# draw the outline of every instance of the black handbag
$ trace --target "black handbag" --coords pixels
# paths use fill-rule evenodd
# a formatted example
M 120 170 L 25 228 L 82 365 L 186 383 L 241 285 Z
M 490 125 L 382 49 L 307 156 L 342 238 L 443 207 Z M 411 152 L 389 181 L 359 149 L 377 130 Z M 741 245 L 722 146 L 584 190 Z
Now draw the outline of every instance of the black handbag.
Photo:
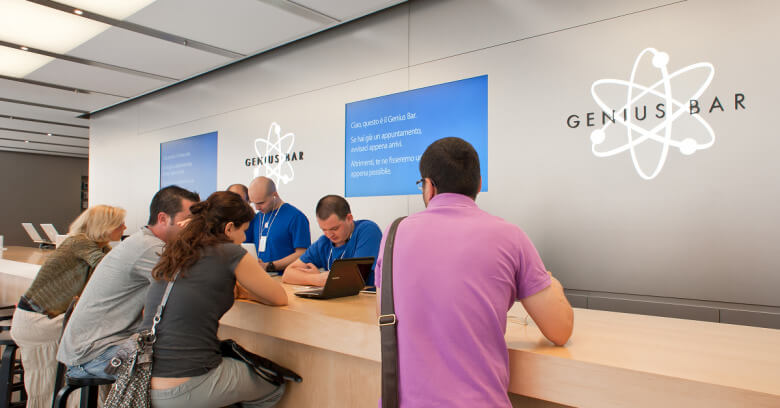
M 282 385 L 285 381 L 302 382 L 302 378 L 295 372 L 272 361 L 271 360 L 255 354 L 245 349 L 231 339 L 220 341 L 220 349 L 223 356 L 243 361 L 253 369 L 257 375 L 269 382 L 277 386 Z

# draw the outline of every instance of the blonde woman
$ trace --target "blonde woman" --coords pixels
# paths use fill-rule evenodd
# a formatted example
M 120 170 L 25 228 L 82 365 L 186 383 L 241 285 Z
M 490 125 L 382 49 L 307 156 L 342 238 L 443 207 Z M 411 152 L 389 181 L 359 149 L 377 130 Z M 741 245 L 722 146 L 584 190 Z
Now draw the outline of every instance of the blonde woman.
M 24 368 L 24 382 L 28 397 L 27 408 L 47 408 L 51 406 L 57 365 L 56 354 L 62 330 L 63 314 L 74 297 L 79 296 L 96 266 L 110 249 L 108 242 L 120 240 L 126 227 L 124 223 L 126 210 L 116 207 L 97 205 L 86 210 L 71 224 L 68 236 L 43 264 L 30 287 L 20 299 L 12 321 L 11 336 L 19 347 Z

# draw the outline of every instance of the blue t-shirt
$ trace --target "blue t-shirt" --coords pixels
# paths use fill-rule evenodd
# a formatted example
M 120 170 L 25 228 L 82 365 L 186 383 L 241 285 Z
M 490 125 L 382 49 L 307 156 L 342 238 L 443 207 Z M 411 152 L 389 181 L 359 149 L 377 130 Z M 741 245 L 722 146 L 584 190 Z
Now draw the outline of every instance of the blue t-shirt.
M 329 270 L 336 259 L 363 257 L 374 257 L 374 264 L 366 282 L 367 286 L 374 286 L 374 274 L 373 270 L 375 266 L 380 244 L 382 237 L 382 233 L 377 224 L 369 220 L 357 220 L 351 237 L 345 244 L 339 247 L 334 247 L 333 243 L 323 234 L 315 243 L 310 246 L 300 259 L 303 263 L 311 263 L 319 268 L 323 268 Z
M 283 258 L 293 253 L 296 248 L 308 248 L 311 243 L 311 239 L 308 219 L 301 211 L 285 202 L 279 209 L 266 214 L 258 212 L 246 231 L 246 242 L 255 244 L 258 251 L 258 257 L 264 262 L 269 262 Z M 265 251 L 260 252 L 260 235 L 267 236 Z

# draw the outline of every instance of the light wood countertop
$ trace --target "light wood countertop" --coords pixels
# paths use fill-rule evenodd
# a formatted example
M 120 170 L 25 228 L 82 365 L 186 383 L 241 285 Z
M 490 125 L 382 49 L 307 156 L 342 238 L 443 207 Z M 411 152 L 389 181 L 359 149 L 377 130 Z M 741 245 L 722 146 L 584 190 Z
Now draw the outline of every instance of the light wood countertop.
M 510 363 L 510 392 L 573 406 L 614 407 L 700 406 L 705 407 L 780 407 L 780 330 L 583 309 L 575 309 L 574 333 L 565 347 L 555 347 L 547 340 L 517 302 L 510 311 L 506 334 Z M 368 294 L 329 300 L 304 299 L 293 295 L 301 286 L 283 285 L 289 296 L 289 305 L 282 307 L 271 307 L 248 301 L 238 301 L 220 322 L 226 328 L 300 344 L 315 350 L 324 350 L 358 358 L 376 364 L 380 361 L 380 344 L 375 312 L 376 295 Z M 7 260 L 5 255 L 0 262 L 0 280 L 7 299 L 17 298 L 33 278 L 24 278 L 8 270 L 24 266 L 32 270 L 37 266 Z M 46 256 L 46 250 L 29 248 L 16 255 L 32 254 Z
M 575 326 L 573 335 L 565 347 L 556 347 L 544 337 L 519 302 L 509 312 L 506 336 L 510 359 L 510 392 L 575 406 L 698 406 L 755 406 L 780 407 L 780 330 L 583 309 L 575 309 Z M 283 285 L 289 294 L 289 306 L 271 307 L 241 300 L 222 318 L 222 324 L 298 343 L 380 362 L 379 335 L 375 313 L 376 295 L 367 294 L 325 301 L 299 298 L 292 293 L 303 287 Z

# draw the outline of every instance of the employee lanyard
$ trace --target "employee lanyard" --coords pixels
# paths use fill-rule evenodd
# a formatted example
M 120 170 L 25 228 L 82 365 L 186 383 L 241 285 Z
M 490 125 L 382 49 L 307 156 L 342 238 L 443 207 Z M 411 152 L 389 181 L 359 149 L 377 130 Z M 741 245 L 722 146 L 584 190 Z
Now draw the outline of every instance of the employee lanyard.
M 344 244 L 344 250 L 341 255 L 338 259 L 343 259 L 344 256 L 346 252 L 346 247 L 349 242 L 351 239 L 352 234 L 354 233 L 354 229 L 355 227 L 353 225 L 353 231 L 352 231 L 347 239 Z M 332 265 L 331 264 L 331 258 L 333 253 L 333 249 L 334 247 L 331 241 L 331 248 L 329 253 L 328 260 L 326 265 L 328 266 L 328 270 L 330 270 Z
M 281 205 L 276 211 L 273 216 L 272 219 L 269 215 L 270 220 L 266 237 L 270 236 L 270 231 L 273 224 L 281 208 Z M 263 215 L 261 218 L 261 224 L 259 234 L 259 238 L 257 239 L 261 239 L 263 235 L 263 232 L 265 228 L 265 224 L 264 220 L 266 214 L 263 213 Z
M 333 245 L 330 250 L 330 251 L 327 263 L 328 267 L 328 270 L 330 270 L 332 266 L 331 261 L 330 263 L 333 252 Z M 338 259 L 343 259 L 344 256 L 346 252 L 346 246 L 347 244 L 345 242 L 345 246 L 344 250 L 341 255 Z

